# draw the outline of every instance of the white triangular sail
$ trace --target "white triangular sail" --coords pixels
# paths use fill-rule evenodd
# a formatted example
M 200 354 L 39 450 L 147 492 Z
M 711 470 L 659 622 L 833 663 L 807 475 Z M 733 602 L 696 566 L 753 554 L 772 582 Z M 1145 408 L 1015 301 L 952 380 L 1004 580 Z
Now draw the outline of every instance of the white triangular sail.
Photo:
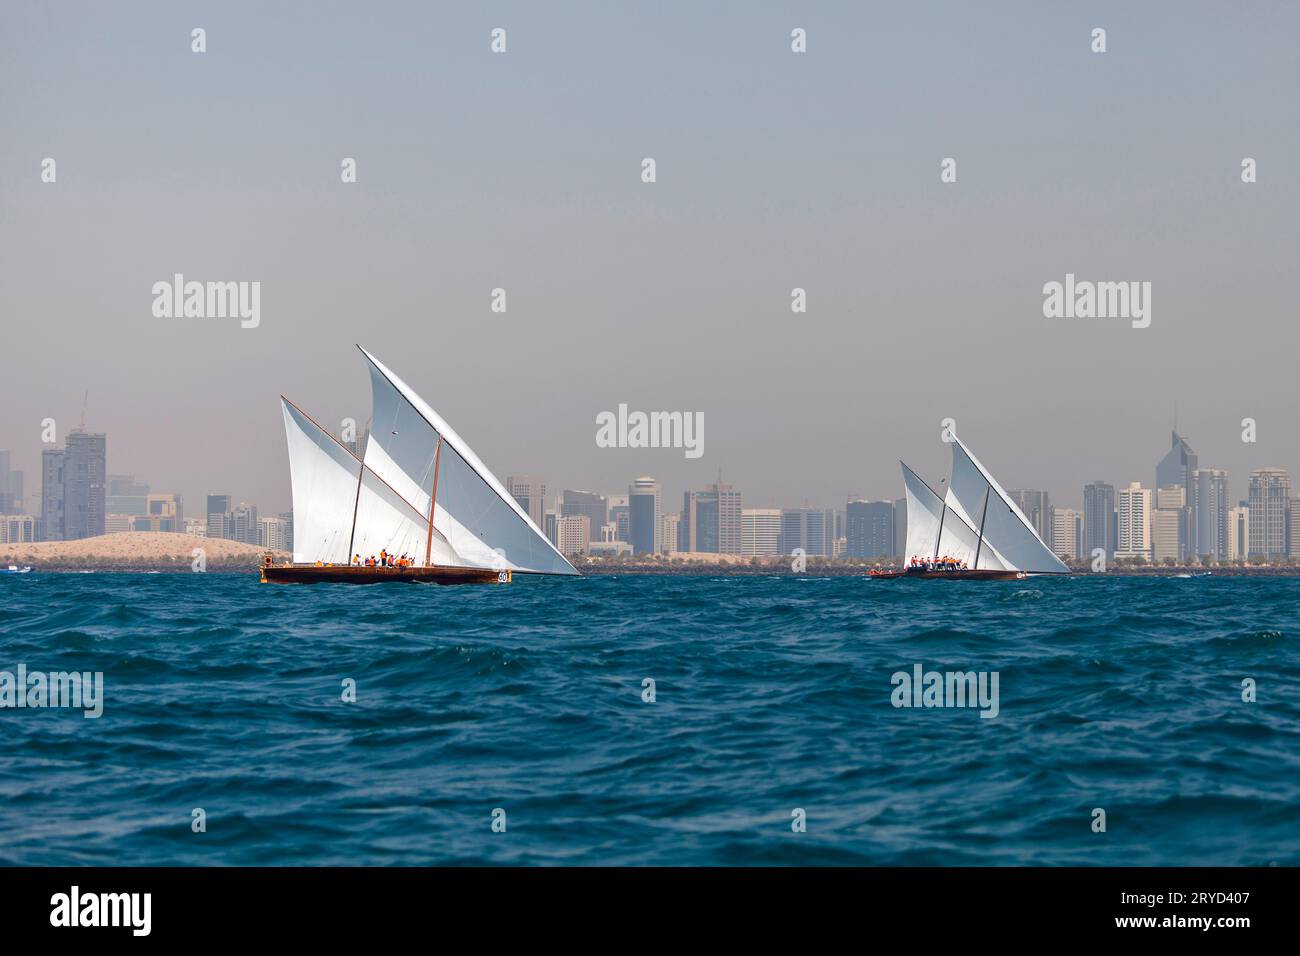
M 1042 540 L 1028 520 L 998 483 L 962 442 L 953 435 L 953 464 L 949 492 L 982 535 L 983 541 L 978 568 L 994 567 L 992 554 L 986 562 L 983 549 L 989 549 L 1003 567 L 1036 573 L 1068 573 L 1068 569 Z
M 294 404 L 282 398 L 289 452 L 294 514 L 294 562 L 299 563 L 348 564 L 351 554 L 366 558 L 387 551 L 395 555 L 406 554 L 421 562 L 426 552 L 428 519 Z M 442 535 L 435 530 L 431 553 L 435 563 L 453 565 L 460 563 Z
M 901 463 L 903 473 L 907 513 L 906 518 L 906 552 L 903 559 L 910 561 L 914 558 L 922 560 L 934 557 L 944 505 L 941 498 L 917 475 L 905 463 Z
M 360 349 L 370 363 L 375 415 L 365 453 L 365 464 L 428 520 L 428 509 L 436 487 L 433 523 L 462 565 L 552 574 L 577 574 L 573 568 L 463 440 L 446 423 L 424 400 L 365 349 Z
M 290 463 L 294 524 L 294 561 L 298 563 L 347 563 L 349 542 L 361 463 L 298 408 L 283 398 L 282 404 Z

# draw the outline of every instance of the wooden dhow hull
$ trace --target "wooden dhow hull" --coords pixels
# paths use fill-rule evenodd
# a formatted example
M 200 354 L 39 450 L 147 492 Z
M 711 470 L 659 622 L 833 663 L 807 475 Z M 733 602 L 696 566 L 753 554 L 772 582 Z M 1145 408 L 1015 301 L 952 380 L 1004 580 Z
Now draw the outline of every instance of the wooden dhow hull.
M 262 583 L 293 583 L 304 584 L 327 583 L 343 584 L 428 583 L 445 585 L 462 584 L 509 584 L 512 579 L 512 571 L 459 567 L 436 566 L 412 567 L 321 566 L 296 564 L 265 565 L 260 568 Z
M 906 578 L 956 580 L 1018 580 L 1028 577 L 1027 572 L 1015 570 L 970 569 L 953 571 L 941 570 L 882 570 L 869 572 L 868 577 L 875 579 L 889 579 Z

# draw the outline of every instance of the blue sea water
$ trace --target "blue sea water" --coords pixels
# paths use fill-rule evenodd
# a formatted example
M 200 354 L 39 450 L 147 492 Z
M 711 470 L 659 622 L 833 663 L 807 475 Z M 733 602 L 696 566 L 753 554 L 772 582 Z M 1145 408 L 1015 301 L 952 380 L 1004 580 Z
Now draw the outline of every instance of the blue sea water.
M 0 669 L 103 671 L 105 704 L 99 720 L 68 710 L 0 709 L 0 862 L 8 864 L 750 864 L 1087 865 L 1300 864 L 1300 579 L 1086 577 L 1009 582 L 869 581 L 862 578 L 593 576 L 574 580 L 520 580 L 508 587 L 258 585 L 255 574 L 35 574 L 0 578 Z M 999 672 L 999 715 L 985 720 L 976 709 L 893 707 L 891 674 L 923 669 Z M 1256 680 L 1258 701 L 1242 702 L 1242 679 Z M 1094 807 L 1106 810 L 1106 832 L 1092 832 Z M 206 811 L 206 833 L 192 832 L 193 809 Z M 795 807 L 806 812 L 806 833 L 791 831 Z M 356 703 L 341 700 L 346 678 L 356 680 Z M 505 833 L 491 829 L 494 809 L 505 810 Z M 643 701 L 643 679 L 655 680 L 656 701 Z

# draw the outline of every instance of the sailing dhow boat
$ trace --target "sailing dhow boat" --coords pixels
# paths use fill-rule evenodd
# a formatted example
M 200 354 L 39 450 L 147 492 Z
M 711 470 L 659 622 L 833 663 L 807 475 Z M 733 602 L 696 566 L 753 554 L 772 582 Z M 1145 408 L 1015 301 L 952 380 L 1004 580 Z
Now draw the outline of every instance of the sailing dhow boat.
M 919 563 L 900 570 L 872 571 L 869 576 L 880 578 L 912 577 L 966 579 L 1020 579 L 1030 574 L 1069 573 L 1069 569 L 1046 545 L 1027 518 L 990 473 L 954 434 L 952 438 L 952 474 L 945 494 L 942 498 L 905 464 L 901 462 L 907 505 L 905 562 L 914 559 Z
M 292 402 L 281 396 L 291 469 L 294 529 L 293 562 L 276 566 L 268 556 L 261 569 L 262 582 L 303 582 L 375 583 L 386 581 L 452 583 L 509 583 L 514 572 L 559 575 L 578 574 L 465 442 L 422 398 L 365 349 L 360 349 L 369 366 L 373 397 L 373 423 L 361 460 Z M 410 563 L 400 567 L 369 567 L 354 561 L 383 553 L 410 556 Z

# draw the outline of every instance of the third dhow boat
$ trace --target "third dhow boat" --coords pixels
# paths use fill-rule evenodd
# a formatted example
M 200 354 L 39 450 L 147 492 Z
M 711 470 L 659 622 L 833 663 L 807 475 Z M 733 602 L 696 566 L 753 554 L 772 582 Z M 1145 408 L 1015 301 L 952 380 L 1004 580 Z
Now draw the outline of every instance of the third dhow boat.
M 907 507 L 905 569 L 869 572 L 873 578 L 1013 579 L 1024 578 L 1027 574 L 1070 573 L 1067 567 L 1042 540 L 1030 522 L 993 477 L 956 436 L 952 434 L 952 470 L 946 493 L 942 498 L 902 461 Z

